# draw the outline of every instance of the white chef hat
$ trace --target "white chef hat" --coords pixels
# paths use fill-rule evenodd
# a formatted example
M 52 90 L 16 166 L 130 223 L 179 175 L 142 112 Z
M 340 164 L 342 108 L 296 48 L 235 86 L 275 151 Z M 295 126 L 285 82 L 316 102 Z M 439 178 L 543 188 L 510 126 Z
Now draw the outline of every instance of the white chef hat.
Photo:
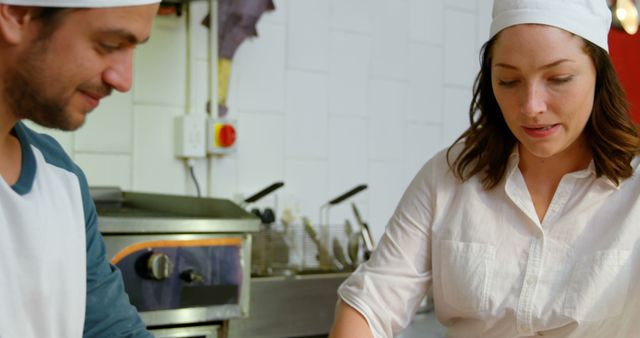
M 75 8 L 96 8 L 115 7 L 130 6 L 151 4 L 160 2 L 160 0 L 0 0 L 0 3 L 23 6 L 52 7 Z
M 513 25 L 530 23 L 554 26 L 580 36 L 589 41 L 608 51 L 608 34 L 611 24 L 612 14 L 607 5 L 606 0 L 494 0 L 490 33 L 491 38 L 502 30 Z

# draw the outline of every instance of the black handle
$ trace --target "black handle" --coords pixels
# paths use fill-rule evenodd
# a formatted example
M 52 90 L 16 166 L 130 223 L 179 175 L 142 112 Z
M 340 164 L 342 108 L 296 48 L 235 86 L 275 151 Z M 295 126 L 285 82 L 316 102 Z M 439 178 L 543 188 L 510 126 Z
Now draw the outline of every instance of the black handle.
M 246 203 L 252 203 L 262 198 L 267 195 L 283 186 L 285 184 L 282 182 L 276 182 L 265 188 L 253 195 L 249 197 L 244 200 Z
M 334 205 L 339 203 L 367 188 L 367 184 L 362 184 L 350 190 L 339 196 L 328 202 L 329 205 Z

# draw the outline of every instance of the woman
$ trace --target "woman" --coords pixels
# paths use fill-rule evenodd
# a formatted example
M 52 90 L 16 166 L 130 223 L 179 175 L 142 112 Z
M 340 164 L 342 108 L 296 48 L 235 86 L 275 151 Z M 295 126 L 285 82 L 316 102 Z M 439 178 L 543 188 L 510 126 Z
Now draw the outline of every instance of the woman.
M 405 192 L 374 255 L 340 287 L 336 318 L 331 337 L 392 337 L 406 327 L 427 289 L 432 286 L 436 315 L 451 337 L 516 337 L 542 335 L 554 337 L 634 337 L 640 332 L 640 290 L 636 281 L 640 279 L 640 204 L 636 202 L 640 191 L 638 174 L 640 138 L 627 113 L 627 104 L 607 53 L 607 38 L 611 16 L 605 0 L 495 0 L 490 40 L 483 46 L 481 68 L 474 87 L 470 128 L 449 148 L 428 161 Z

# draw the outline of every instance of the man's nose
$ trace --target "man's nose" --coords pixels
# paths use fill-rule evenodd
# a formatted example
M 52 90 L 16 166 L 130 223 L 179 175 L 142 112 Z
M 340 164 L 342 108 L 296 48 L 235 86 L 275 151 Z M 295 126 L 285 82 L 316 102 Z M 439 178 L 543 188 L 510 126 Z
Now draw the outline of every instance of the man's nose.
M 107 68 L 103 73 L 103 82 L 120 92 L 126 92 L 130 90 L 132 86 L 132 76 L 133 54 L 133 50 L 126 50 L 119 54 L 114 56 Z

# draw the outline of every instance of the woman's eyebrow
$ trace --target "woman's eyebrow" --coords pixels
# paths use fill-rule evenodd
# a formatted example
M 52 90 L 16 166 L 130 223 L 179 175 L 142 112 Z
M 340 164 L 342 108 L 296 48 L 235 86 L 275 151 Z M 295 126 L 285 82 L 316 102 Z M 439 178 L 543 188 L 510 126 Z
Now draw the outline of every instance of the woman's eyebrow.
M 542 66 L 538 68 L 541 69 L 545 69 L 552 68 L 560 64 L 567 62 L 575 62 L 574 60 L 568 59 L 561 59 L 559 60 L 558 60 Z M 495 67 L 499 67 L 509 69 L 517 70 L 518 68 L 510 64 L 506 63 L 497 63 L 493 65 Z

